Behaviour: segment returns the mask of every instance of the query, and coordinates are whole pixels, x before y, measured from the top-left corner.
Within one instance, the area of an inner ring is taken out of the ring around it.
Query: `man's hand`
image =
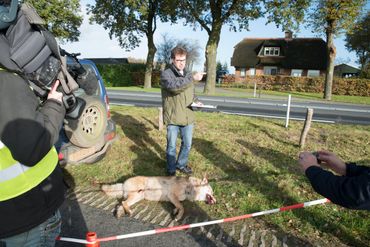
[[[318,159],[322,161],[323,163],[322,165],[332,170],[338,174],[341,175],[346,175],[346,165],[344,161],[343,161],[337,156],[334,153],[327,151],[322,150],[324,151],[318,151]]]
[[[47,97],[47,99],[53,99],[61,103],[62,103],[62,99],[63,95],[61,92],[56,91],[59,85],[60,81],[58,80],[56,80],[49,93]]]
[[[312,166],[316,166],[320,167],[320,165],[318,164],[316,156],[310,152],[301,152],[299,155],[299,157],[298,162],[301,167],[301,168],[305,173],[306,169]]]
[[[193,75],[193,79],[197,81],[203,80],[202,79],[204,74],[207,74],[203,72],[197,72]]]

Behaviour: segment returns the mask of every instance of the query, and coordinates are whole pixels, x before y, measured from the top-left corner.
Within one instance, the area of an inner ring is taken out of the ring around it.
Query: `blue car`
[[[76,80],[80,87],[74,93],[78,102],[82,102],[79,116],[75,118],[70,118],[66,117],[63,128],[60,133],[60,137],[56,146],[59,153],[59,159],[61,164],[93,163],[102,159],[115,139],[117,138],[115,122],[111,118],[110,113],[108,96],[101,76],[96,66],[91,60],[81,59],[77,59],[78,54],[71,54],[67,53],[67,68],[70,73]]]

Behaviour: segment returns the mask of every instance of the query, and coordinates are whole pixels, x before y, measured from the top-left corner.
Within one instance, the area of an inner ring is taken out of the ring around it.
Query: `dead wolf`
[[[101,190],[109,196],[119,198],[125,198],[121,205],[118,205],[116,209],[116,216],[120,217],[126,213],[131,215],[130,206],[144,199],[151,201],[170,201],[175,206],[174,213],[176,216],[175,220],[180,220],[185,212],[181,201],[185,200],[196,201],[205,201],[210,204],[216,203],[216,200],[213,195],[213,191],[205,176],[202,180],[194,177],[160,176],[149,177],[143,176],[137,176],[127,179],[124,183],[120,183],[109,185],[102,185]]]

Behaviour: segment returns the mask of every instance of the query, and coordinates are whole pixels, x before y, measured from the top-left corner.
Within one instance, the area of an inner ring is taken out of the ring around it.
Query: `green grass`
[[[290,93],[295,100],[312,100],[328,102],[337,102],[357,104],[363,104],[370,105],[370,97],[359,96],[337,95],[332,95],[332,101],[327,101],[323,99],[323,93],[316,93],[294,92],[286,92],[270,91],[262,90],[255,93],[258,98],[260,94],[262,98],[276,98],[286,99]],[[233,88],[221,88],[216,90],[215,96],[232,97],[243,97],[248,98],[253,97],[253,89]],[[136,86],[129,87],[111,87],[108,89],[119,90],[139,91],[148,92],[160,92],[160,88],[153,88],[147,89],[142,87]],[[197,95],[205,95],[201,92],[197,92]]]
[[[219,219],[252,213],[323,198],[314,192],[305,176],[300,170],[296,161],[300,149],[298,145],[303,122],[291,121],[288,130],[284,126],[284,122],[279,120],[262,119],[212,113],[196,112],[196,125],[194,133],[193,144],[189,159],[194,172],[194,176],[199,177],[206,173],[215,192],[217,204],[210,206],[201,203],[197,204],[211,219]],[[117,124],[119,138],[103,160],[93,165],[68,166],[66,171],[71,174],[78,186],[94,186],[100,183],[110,183],[121,182],[129,177],[137,175],[153,176],[165,174],[166,130],[158,131],[158,110],[154,108],[144,108],[112,106],[112,115]],[[295,236],[317,246],[339,246],[345,244],[353,246],[367,246],[370,242],[370,229],[369,212],[348,210],[332,204],[326,204],[258,217],[256,226],[254,218],[247,221],[254,227],[264,227]],[[345,160],[358,162],[362,164],[370,164],[370,126],[336,125],[313,123],[306,141],[306,150],[328,149],[335,152]]]

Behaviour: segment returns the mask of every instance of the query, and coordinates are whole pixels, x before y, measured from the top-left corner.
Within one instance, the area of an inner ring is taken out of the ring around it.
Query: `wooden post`
[[[163,109],[164,108],[160,107],[157,109],[159,110],[158,123],[158,128],[161,132],[163,129]]]
[[[305,143],[306,137],[309,131],[311,125],[313,113],[313,109],[311,108],[307,108],[306,118],[305,120],[304,127],[301,134],[300,141],[300,146],[302,149],[305,145]]]
[[[262,86],[260,84],[259,89],[259,98],[261,98],[261,88]]]

